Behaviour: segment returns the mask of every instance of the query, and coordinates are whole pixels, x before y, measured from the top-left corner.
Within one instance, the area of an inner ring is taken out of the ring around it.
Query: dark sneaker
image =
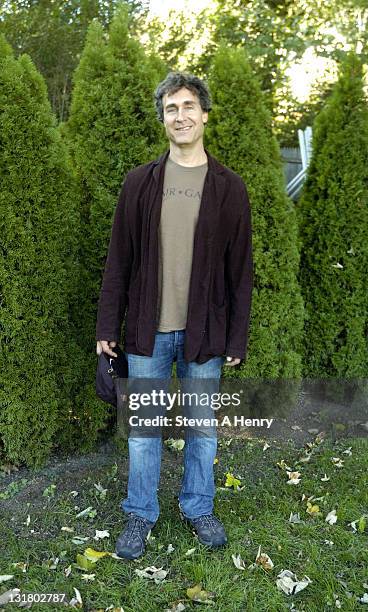
[[[212,514],[208,514],[192,519],[187,519],[194,528],[197,534],[199,541],[203,544],[210,547],[217,547],[225,545],[227,542],[227,536],[223,524]]]
[[[153,528],[154,524],[145,519],[134,514],[130,514],[124,530],[119,536],[116,543],[116,554],[120,557],[128,559],[135,559],[143,555],[145,548],[145,542],[150,531]]]

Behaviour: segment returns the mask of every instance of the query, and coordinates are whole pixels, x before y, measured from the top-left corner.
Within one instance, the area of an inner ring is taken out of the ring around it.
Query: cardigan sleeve
[[[233,357],[244,359],[246,354],[250,315],[253,279],[252,237],[251,212],[248,194],[245,185],[241,180],[239,194],[241,205],[241,213],[228,246],[226,258],[226,272],[229,291],[229,317],[226,347],[226,355]]]
[[[126,308],[133,254],[132,238],[129,230],[128,207],[128,175],[122,186],[115,211],[110,241],[104,271],[98,305],[96,329],[96,340],[120,341],[121,328]]]

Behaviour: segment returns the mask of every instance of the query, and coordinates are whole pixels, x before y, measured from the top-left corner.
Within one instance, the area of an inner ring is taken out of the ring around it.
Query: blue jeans
[[[192,362],[187,363],[184,358],[184,346],[185,330],[169,332],[157,332],[152,357],[142,356],[126,353],[129,369],[129,378],[160,379],[170,380],[173,362],[176,357],[177,377],[183,382],[193,379],[208,379],[213,393],[218,391],[224,357],[215,357],[203,364]],[[185,516],[191,519],[203,515],[212,513],[215,490],[213,466],[217,448],[217,439],[216,430],[211,430],[210,435],[199,435],[187,427],[185,431],[184,464],[184,473],[179,498],[180,509]],[[161,435],[153,437],[139,437],[130,434],[128,442],[129,448],[129,470],[127,498],[122,501],[121,506],[126,513],[133,513],[155,523],[159,515],[159,506],[157,493],[160,477],[162,442]],[[209,406],[206,417],[210,411],[213,417],[213,411]]]

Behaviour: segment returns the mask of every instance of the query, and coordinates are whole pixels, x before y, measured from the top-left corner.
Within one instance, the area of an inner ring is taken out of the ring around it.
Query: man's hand
[[[99,340],[101,341],[97,341],[96,351],[97,355],[99,355],[103,352],[112,357],[117,357],[117,354],[112,351],[111,349],[115,347],[117,344],[117,342],[113,341]]]
[[[235,358],[228,356],[227,355],[224,365],[231,366],[235,366],[239,364],[241,360],[240,358]]]

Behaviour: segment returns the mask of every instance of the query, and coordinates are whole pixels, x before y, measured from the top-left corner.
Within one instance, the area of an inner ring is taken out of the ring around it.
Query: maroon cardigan
[[[188,310],[184,349],[184,356],[187,361],[205,362],[212,357],[225,354],[232,357],[244,358],[246,353],[253,280],[251,222],[250,206],[246,188],[241,177],[221,164],[205,150],[208,158],[208,169],[205,179],[193,247],[193,260],[188,301]],[[98,306],[96,340],[121,341],[121,326],[126,312],[125,331],[125,350],[129,353],[152,356],[155,341],[158,289],[158,228],[160,220],[165,165],[169,150],[158,159],[129,171],[122,186],[115,213]]]

